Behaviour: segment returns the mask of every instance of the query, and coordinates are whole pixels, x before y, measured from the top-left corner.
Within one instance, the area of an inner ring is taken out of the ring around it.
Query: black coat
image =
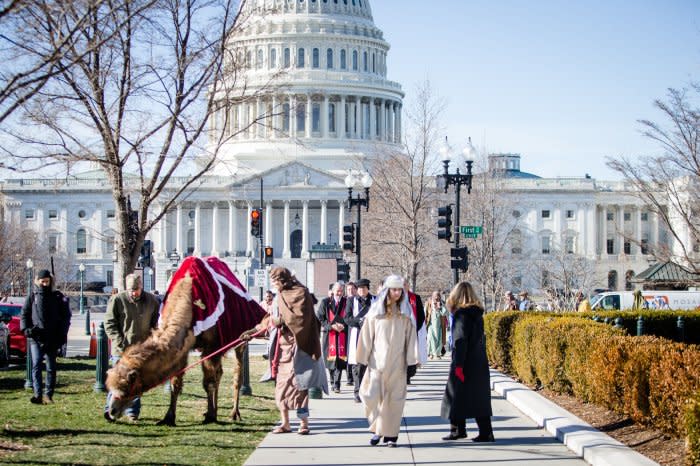
[[[345,321],[346,311],[346,297],[342,297],[336,307],[334,298],[328,297],[321,300],[316,311],[316,315],[321,325],[322,334],[322,341],[321,341],[324,359],[326,362],[326,367],[331,370],[340,369],[345,369],[347,365],[347,357],[344,359],[337,357],[330,359],[328,355],[329,341],[331,326],[334,323],[341,323],[345,325],[345,329],[343,333],[345,335],[346,347],[346,355],[347,353],[347,346],[348,328]],[[334,319],[330,319],[330,311],[334,314]],[[339,342],[332,342],[336,344]]]
[[[487,417],[492,415],[489,369],[486,353],[483,317],[483,309],[477,306],[457,309],[453,315],[453,343],[452,360],[446,388],[442,401],[441,416],[451,421],[460,422],[468,418]],[[460,381],[455,374],[456,366],[462,366],[464,375],[464,382]]]
[[[71,318],[71,313],[68,300],[60,291],[51,290],[47,293],[42,292],[41,288],[35,287],[31,294],[26,299],[22,311],[20,323],[20,329],[27,336],[50,349],[58,349],[67,342],[67,336]]]

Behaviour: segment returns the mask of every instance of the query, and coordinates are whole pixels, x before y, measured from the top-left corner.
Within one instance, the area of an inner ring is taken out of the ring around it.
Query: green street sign
[[[478,238],[479,235],[475,233],[463,233],[463,237],[466,238]]]
[[[465,235],[469,234],[470,235],[472,234],[477,235],[482,233],[483,231],[483,227],[481,226],[466,226],[462,225],[464,226],[460,226],[460,232]]]

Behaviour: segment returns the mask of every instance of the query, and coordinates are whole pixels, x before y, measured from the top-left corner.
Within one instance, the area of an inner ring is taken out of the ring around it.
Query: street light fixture
[[[370,196],[369,192],[373,181],[369,173],[365,172],[360,176],[355,176],[351,169],[348,175],[345,179],[345,184],[348,189],[348,211],[351,211],[353,206],[357,206],[357,224],[355,233],[356,253],[357,257],[356,270],[356,279],[361,279],[361,207],[365,206],[367,212],[369,209],[369,204]],[[353,187],[364,187],[364,199],[359,191],[354,199],[353,197]]]
[[[468,195],[471,193],[472,185],[472,173],[473,157],[478,154],[469,137],[467,146],[462,152],[462,157],[457,156],[453,158],[456,166],[456,170],[454,174],[449,173],[450,157],[451,150],[447,142],[446,136],[444,146],[440,148],[440,154],[442,154],[444,171],[440,177],[446,194],[450,185],[455,185],[455,217],[454,228],[455,246],[454,250],[459,251],[460,223],[460,193],[462,185],[466,186]],[[457,284],[459,280],[459,268],[453,269],[453,285]],[[466,164],[466,174],[460,173],[460,166],[462,162]]]
[[[81,316],[83,313],[85,316],[85,335],[90,335],[90,311],[84,305],[84,279],[86,267],[83,263],[80,263],[78,269],[79,269],[80,285],[79,307]]]
[[[33,389],[32,361],[31,345],[28,345],[25,358],[26,362],[25,375],[25,389]],[[32,259],[30,258],[26,261],[27,277],[28,282],[27,291],[27,297],[32,293],[32,283],[33,269],[34,265]]]

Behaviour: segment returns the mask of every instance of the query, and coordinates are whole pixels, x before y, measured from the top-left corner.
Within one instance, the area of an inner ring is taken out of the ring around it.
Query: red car
[[[26,338],[20,330],[20,317],[22,309],[22,305],[18,304],[4,303],[0,303],[0,320],[6,323],[10,331],[9,343],[10,353],[16,356],[24,357],[26,355],[27,347]]]

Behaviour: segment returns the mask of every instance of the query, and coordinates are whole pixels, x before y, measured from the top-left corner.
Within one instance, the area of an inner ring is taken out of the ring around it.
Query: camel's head
[[[109,404],[105,412],[105,417],[112,422],[123,415],[124,411],[130,404],[133,399],[141,395],[143,391],[143,385],[139,374],[137,370],[130,367],[121,359],[107,373],[106,386],[110,393]]]

